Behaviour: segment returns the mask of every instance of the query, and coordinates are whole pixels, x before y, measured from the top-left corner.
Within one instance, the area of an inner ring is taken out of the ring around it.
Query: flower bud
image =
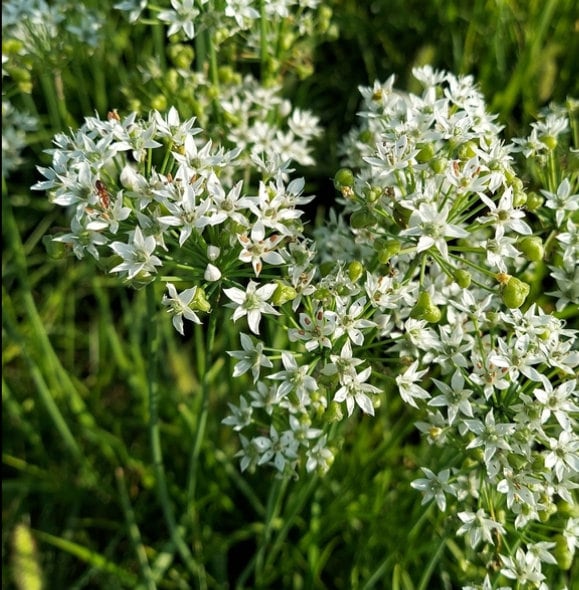
[[[350,262],[348,266],[348,276],[352,282],[357,282],[359,278],[363,275],[364,271],[364,265],[359,261],[354,261]]]
[[[222,274],[218,267],[210,263],[208,263],[204,273],[204,279],[209,282],[213,282],[217,281],[221,278]]]
[[[503,287],[502,296],[503,301],[508,308],[513,309],[521,307],[528,295],[531,287],[526,283],[516,278],[511,276]]]
[[[544,249],[542,241],[539,236],[525,236],[517,242],[516,246],[518,250],[522,252],[529,261],[536,262],[541,261],[544,256]]]
[[[436,323],[440,320],[442,315],[440,309],[432,303],[429,292],[423,291],[419,295],[417,301],[410,314],[412,318],[425,320],[430,323]]]
[[[454,277],[455,281],[461,288],[466,289],[470,286],[471,282],[471,276],[470,272],[464,269],[456,269],[454,273]]]

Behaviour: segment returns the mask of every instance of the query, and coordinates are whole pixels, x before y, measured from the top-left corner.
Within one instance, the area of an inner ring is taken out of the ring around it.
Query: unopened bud
[[[364,272],[364,268],[363,264],[359,261],[352,261],[348,266],[348,276],[352,282],[356,282],[362,276]]]

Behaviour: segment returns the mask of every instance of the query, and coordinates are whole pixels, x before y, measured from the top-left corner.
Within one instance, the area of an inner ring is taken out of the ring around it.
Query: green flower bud
[[[272,297],[272,301],[275,306],[280,306],[290,301],[294,300],[297,296],[297,291],[290,285],[278,280],[277,282],[277,287]]]
[[[372,226],[376,224],[376,219],[370,211],[366,209],[359,209],[361,210],[354,211],[350,217],[350,224],[352,228],[357,229],[363,229]]]
[[[378,253],[378,259],[381,264],[386,264],[391,258],[399,253],[401,249],[401,242],[397,240],[388,240],[383,243]]]
[[[563,534],[556,535],[554,540],[556,544],[553,550],[553,555],[557,561],[559,568],[566,571],[570,569],[572,565],[573,561],[573,552],[569,548],[567,541]]]
[[[354,184],[355,178],[353,173],[351,169],[347,168],[340,168],[336,173],[334,179],[334,185],[336,189],[340,191],[344,187],[352,187]]]
[[[531,287],[526,283],[514,277],[510,277],[504,286],[502,292],[502,297],[503,301],[508,308],[513,309],[521,307],[528,295]]]
[[[471,276],[470,272],[464,269],[456,269],[454,274],[454,278],[456,282],[461,288],[466,289],[470,286],[471,282]]]
[[[542,260],[544,256],[544,249],[542,239],[538,236],[525,236],[517,242],[516,246],[518,250],[522,252],[529,261],[536,262]]]
[[[364,271],[364,266],[361,262],[357,261],[351,261],[348,266],[348,276],[352,282],[357,282],[359,278],[363,275]]]
[[[531,192],[527,194],[526,207],[529,211],[533,212],[537,210],[541,207],[544,202],[544,198],[536,192]]]
[[[211,306],[209,302],[206,297],[206,294],[203,288],[197,287],[193,298],[190,304],[191,310],[196,311],[208,312],[211,310]]]
[[[430,323],[436,323],[440,320],[442,315],[440,309],[432,303],[429,292],[423,291],[419,295],[417,301],[410,314],[412,318],[425,320]]]

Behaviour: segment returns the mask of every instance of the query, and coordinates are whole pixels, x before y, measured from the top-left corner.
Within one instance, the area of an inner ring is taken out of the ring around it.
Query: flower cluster
[[[570,125],[567,112],[552,112],[534,126],[530,138],[506,143],[473,80],[424,67],[413,71],[425,90],[419,95],[396,92],[393,79],[363,89],[362,126],[349,134],[343,144],[344,166],[334,177],[340,211],[331,211],[328,222],[305,237],[300,207],[314,198],[304,195],[304,179],[291,178],[290,159],[309,164],[308,142],[317,134],[315,117],[292,109],[271,90],[244,79],[242,91],[223,96],[221,111],[232,124],[228,142],[214,143],[192,118],[182,122],[176,109],[144,119],[110,113],[108,119],[88,118],[78,132],[56,135],[52,167],[39,169],[45,178],[33,188],[48,191],[53,203],[71,209],[71,231],[56,238],[80,258],[88,254],[136,288],[159,279],[167,284],[162,301],[179,333],[184,334],[184,320],[203,323],[205,314],[227,314],[240,329],[240,349],[230,351],[234,376],[248,382],[247,393],[228,403],[229,413],[222,421],[239,434],[241,470],[270,466],[283,475],[328,471],[340,443],[339,423],[360,413],[373,416],[394,385],[431,453],[422,475],[411,485],[450,517],[445,521],[465,543],[460,554],[475,571],[471,581],[490,588],[491,579],[514,580],[522,588],[545,588],[545,567],[567,568],[577,545],[576,489],[579,458],[576,330],[565,325],[576,304],[578,177],[554,166],[546,179],[517,175],[517,155],[555,162],[554,148],[568,145]],[[288,121],[287,135],[269,126],[265,116],[273,108]],[[544,534],[546,522],[556,534]],[[543,284],[557,286],[544,294]]]

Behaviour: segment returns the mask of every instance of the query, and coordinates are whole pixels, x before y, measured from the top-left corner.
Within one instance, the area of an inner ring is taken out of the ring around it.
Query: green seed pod
[[[544,249],[542,239],[538,236],[525,236],[517,242],[516,246],[518,250],[524,254],[527,259],[533,262],[537,262],[542,260],[544,256]]]
[[[357,261],[351,261],[348,266],[348,276],[352,282],[357,282],[360,277],[364,274],[364,266],[361,262],[356,260]]]
[[[524,206],[527,200],[527,196],[524,190],[524,186],[522,180],[515,177],[512,183],[513,193],[513,207],[520,207]]]
[[[187,70],[191,67],[195,54],[194,50],[192,46],[179,43],[173,43],[175,44],[170,44],[167,50],[168,55],[171,61],[176,68]]]
[[[397,240],[388,240],[383,243],[381,248],[378,253],[378,259],[381,264],[387,264],[391,258],[399,253],[401,249],[401,242]]]
[[[372,226],[376,224],[376,219],[370,211],[366,209],[361,209],[353,212],[350,218],[350,224],[352,228],[357,229],[363,229]]]
[[[408,227],[408,222],[412,213],[412,210],[406,208],[399,203],[395,203],[393,213],[394,219],[398,226],[404,229]]]
[[[554,136],[548,135],[540,138],[540,140],[548,149],[552,151],[556,148],[558,144],[558,139]]]
[[[542,206],[544,202],[544,198],[536,192],[531,192],[527,194],[526,207],[529,211],[533,212],[537,210]]]
[[[439,308],[432,303],[431,298],[428,292],[422,291],[419,295],[417,301],[410,314],[412,318],[425,320],[430,323],[437,323],[441,318],[442,314]]]
[[[324,277],[328,275],[333,269],[335,265],[336,264],[332,261],[325,261],[320,264],[319,268],[321,276]]]
[[[151,101],[151,107],[156,110],[162,112],[166,110],[167,108],[167,99],[164,95],[160,94],[157,94]]]
[[[370,144],[373,140],[373,136],[372,132],[368,129],[361,131],[358,137],[359,141],[366,144]]]
[[[470,140],[459,147],[458,151],[458,155],[459,159],[464,160],[468,160],[476,155],[476,150],[478,146],[476,142],[472,140]]]
[[[557,561],[559,568],[566,571],[570,569],[572,565],[573,561],[573,554],[568,545],[566,538],[561,534],[556,535],[554,540],[556,544],[555,548],[553,550],[553,555]]]
[[[353,173],[351,169],[347,168],[340,168],[336,173],[334,179],[334,185],[336,189],[340,191],[344,187],[352,187],[354,184],[355,178]]]
[[[370,187],[364,191],[364,195],[367,201],[371,203],[375,202],[379,199],[382,194],[382,190],[380,188],[376,187]]]
[[[445,158],[441,157],[437,157],[430,160],[429,164],[431,169],[437,174],[442,173],[447,167],[449,161]]]
[[[472,278],[470,272],[464,269],[456,269],[454,274],[454,278],[456,282],[461,288],[466,289],[470,286]]]
[[[416,156],[416,160],[420,163],[425,163],[431,161],[435,154],[435,150],[432,143],[421,145],[419,153]]]
[[[69,250],[69,246],[61,242],[56,242],[51,236],[45,235],[42,239],[43,244],[49,257],[54,260],[62,259],[66,257]]]
[[[209,312],[211,310],[211,306],[206,297],[204,289],[197,287],[193,298],[190,304],[191,309],[195,311]]]
[[[504,286],[502,292],[502,297],[503,301],[508,308],[513,309],[521,307],[528,295],[531,287],[526,283],[514,277],[510,277]]]
[[[335,422],[342,420],[343,416],[343,412],[340,404],[336,402],[331,402],[326,413],[326,418],[330,423]]]
[[[297,296],[297,291],[290,285],[278,280],[277,282],[277,287],[272,297],[272,301],[275,306],[280,306],[290,301],[294,300]]]

